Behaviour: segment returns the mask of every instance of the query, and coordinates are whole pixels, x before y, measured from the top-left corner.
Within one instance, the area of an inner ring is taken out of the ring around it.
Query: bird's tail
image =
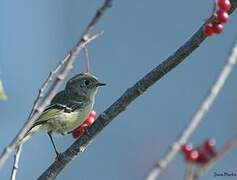
[[[32,135],[40,129],[41,125],[36,125],[38,126],[31,126],[33,127],[29,129],[29,130],[21,140],[19,141],[18,146],[22,145],[32,137]]]

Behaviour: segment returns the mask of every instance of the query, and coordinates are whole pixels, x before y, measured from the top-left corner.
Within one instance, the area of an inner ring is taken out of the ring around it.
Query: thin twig
[[[202,176],[210,169],[220,160],[228,153],[237,146],[237,136],[235,136],[235,137],[224,145],[220,151],[219,149],[219,151],[208,163],[203,166],[195,173],[194,174],[193,179],[191,180],[197,180]]]
[[[193,164],[189,163],[186,163],[185,177],[185,180],[194,180],[192,179],[193,175]]]
[[[83,48],[85,61],[86,73],[89,73],[90,71],[90,62],[89,53],[87,47],[86,46]]]
[[[162,78],[162,77],[179,64],[189,55],[204,41],[206,37],[203,32],[203,26],[201,26],[199,30],[182,46],[172,55],[159,65],[147,74],[124,93],[122,94],[120,98],[116,101],[109,107],[100,115],[98,117],[95,121],[92,126],[89,127],[87,132],[84,134],[77,140],[50,165],[47,169],[37,180],[49,180],[55,179],[58,174],[63,170],[68,163],[78,155],[82,153],[86,148],[89,143],[95,138],[98,133],[102,131],[104,127],[110,123],[116,116],[125,110],[128,105],[141,95],[150,87],[156,82]],[[233,12],[237,6],[237,0],[231,0],[232,4],[232,8],[230,12]]]
[[[236,43],[229,58],[226,64],[225,64],[216,81],[212,87],[209,94],[208,95],[201,104],[197,111],[187,126],[182,132],[179,138],[173,144],[170,148],[168,152],[155,164],[153,168],[149,173],[147,177],[147,180],[155,180],[159,175],[163,169],[165,169],[179,151],[182,145],[186,143],[197,127],[202,120],[204,116],[208,111],[224,85],[226,80],[230,74],[234,67],[237,61],[237,45]]]
[[[34,114],[38,107],[41,102],[42,99],[44,95],[44,91],[45,91],[49,84],[60,70],[63,68],[64,64],[68,61],[68,57],[66,57],[61,61],[59,63],[53,71],[51,72],[50,73],[40,89],[37,96],[30,114],[29,115],[28,120]],[[16,179],[16,175],[18,168],[19,159],[21,154],[22,148],[23,145],[20,145],[17,149],[15,154],[14,157],[14,162],[11,174],[11,180],[15,180]]]
[[[69,55],[71,54],[68,54],[63,60],[59,62],[59,63],[54,70],[50,72],[48,76],[40,89],[36,98],[35,102],[34,102],[32,110],[28,118],[29,120],[30,118],[36,111],[38,107],[41,102],[44,95],[44,92],[47,88],[49,84],[60,70],[62,69],[65,64],[69,59]]]
[[[99,33],[93,36],[91,36],[91,32],[95,27],[95,26],[101,18],[107,8],[111,7],[111,1],[113,0],[105,0],[104,4],[102,6],[97,12],[93,19],[91,21],[82,35],[81,39],[80,39],[76,45],[62,61],[66,61],[65,65],[63,66],[61,71],[55,78],[50,87],[47,87],[48,91],[47,91],[39,104],[38,105],[37,99],[33,106],[38,106],[37,108],[33,108],[32,113],[30,113],[29,118],[16,136],[6,148],[5,148],[0,157],[0,168],[1,168],[7,159],[14,150],[18,145],[19,140],[23,138],[25,134],[32,125],[34,121],[38,118],[45,108],[50,102],[55,95],[58,89],[63,82],[63,81],[73,67],[73,65],[77,57],[86,44],[90,43],[92,41],[101,35],[101,33]],[[47,86],[48,84],[47,80],[42,87],[44,87],[45,83]],[[41,99],[41,95],[37,95],[40,96],[37,98]]]
[[[19,167],[19,161],[22,149],[22,148],[21,144],[17,149],[14,157],[14,164],[12,169],[11,176],[10,180],[16,180],[16,177],[17,171]]]
[[[47,79],[43,84],[42,88],[39,91],[39,93],[35,102],[33,106],[32,112],[30,114],[29,118],[33,117],[33,116],[35,112],[39,112],[38,107],[39,109],[40,100],[42,100],[43,101],[45,97],[43,96],[46,88],[50,81],[52,81],[53,76],[57,74],[63,67],[63,65],[70,59],[63,59],[65,60],[61,61],[59,65],[57,66],[55,70],[51,72]],[[11,178],[15,179],[18,167],[18,162],[21,154],[22,146],[24,145],[19,145],[19,147],[18,147],[15,155],[15,159],[14,164],[12,170]],[[97,34],[89,38],[87,41],[91,41],[96,38],[100,36],[100,35],[98,32]],[[60,81],[61,81],[65,78],[61,78]]]

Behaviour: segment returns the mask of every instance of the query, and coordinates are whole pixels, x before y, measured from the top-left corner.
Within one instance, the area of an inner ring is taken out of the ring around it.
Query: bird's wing
[[[46,107],[42,113],[39,117],[34,123],[31,128],[31,129],[35,127],[36,126],[46,123],[49,120],[55,117],[59,113],[66,110],[64,109],[67,109],[67,106],[63,104],[67,99],[65,91],[61,91],[57,93],[52,100],[50,105]]]
[[[51,119],[52,119],[60,113],[62,112],[69,113],[73,112],[74,111],[79,108],[81,108],[86,105],[88,104],[81,101],[79,101],[71,100],[67,95],[65,91],[63,90],[56,94],[52,101],[51,100],[51,104],[45,108],[45,109],[38,119],[36,120],[31,129],[34,127],[45,123]]]
[[[68,107],[67,106],[58,104],[53,104],[49,106],[48,106],[39,117],[37,121],[35,122],[40,121],[46,121],[50,119],[51,119],[57,115],[61,112],[66,111],[64,110]]]
[[[41,125],[47,123],[47,121],[53,118],[61,112],[65,110],[64,109],[63,106],[61,106],[57,104],[53,105],[51,105],[47,107],[39,117],[34,123],[30,129],[27,131],[29,131],[33,128],[39,125]]]
[[[57,108],[61,108],[65,110],[65,112],[70,112],[75,110],[79,108],[81,108],[86,105],[88,105],[85,103],[87,99],[82,99],[78,100],[75,98],[72,99],[72,96],[68,95],[65,90],[62,91],[56,94],[55,96],[51,102],[51,105],[46,108],[45,110],[49,109],[53,106],[56,106]]]
[[[81,108],[83,103],[75,102],[71,102],[71,101],[66,104],[67,105],[61,104],[51,104],[48,106],[46,108],[40,116],[33,125],[33,127],[32,128],[38,125],[46,123],[48,120],[52,119],[60,113],[62,112],[69,113],[73,112],[74,111],[79,108]]]

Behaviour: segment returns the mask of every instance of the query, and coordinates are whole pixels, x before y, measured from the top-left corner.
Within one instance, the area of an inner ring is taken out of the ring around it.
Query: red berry
[[[80,128],[83,128],[89,126],[87,123],[83,122],[80,126]]]
[[[88,117],[81,125],[82,126],[90,126],[92,124],[90,120],[89,119]]]
[[[214,33],[217,33],[218,34],[222,32],[224,28],[224,27],[221,23],[215,22],[213,24],[213,29]]]
[[[229,0],[218,0],[218,5],[220,10],[226,11],[226,12],[230,10],[231,6],[231,4]]]
[[[94,123],[95,119],[94,117],[89,117],[87,121],[91,124],[90,125]]]
[[[199,152],[196,150],[192,150],[190,154],[187,156],[186,155],[186,160],[192,162],[197,162],[197,161],[199,157]]]
[[[72,134],[73,138],[77,139],[78,138],[83,135],[85,131],[85,127],[90,126],[95,121],[96,117],[96,112],[93,110],[92,110],[89,115],[88,117],[80,126],[73,130]]]
[[[93,109],[93,112],[92,110],[88,117],[88,118],[83,122],[89,125],[93,124],[96,118],[96,113]]]
[[[74,130],[73,129],[72,135],[74,139],[76,139],[83,135],[85,131],[84,127],[80,126],[79,127]]]
[[[97,111],[93,110],[90,112],[90,116],[94,117],[95,119],[96,117],[96,112]]]
[[[192,145],[190,144],[184,144],[181,149],[184,155],[186,156],[190,155],[190,154],[193,149]]]
[[[228,13],[227,12],[222,10],[218,10],[216,13],[216,18],[218,22],[222,23],[226,23],[228,21],[229,17]]]
[[[207,36],[211,36],[215,34],[215,32],[213,30],[213,24],[211,23],[209,23],[205,25],[203,30],[205,35]]]
[[[197,159],[197,162],[201,164],[204,164],[208,162],[210,158],[209,157],[206,153],[206,152],[201,149],[198,150],[199,155]]]
[[[215,144],[215,140],[213,139],[207,139],[204,143],[204,145],[205,149],[210,150],[211,149],[212,150],[214,148]]]
[[[213,139],[208,139],[204,142],[203,147],[204,150],[208,155],[213,157],[215,154],[215,147],[214,149],[215,145],[215,140]]]

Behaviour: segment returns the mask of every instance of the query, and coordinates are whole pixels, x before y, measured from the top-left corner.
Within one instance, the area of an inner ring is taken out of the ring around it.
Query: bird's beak
[[[96,87],[103,86],[107,85],[104,83],[98,82],[96,85]]]

